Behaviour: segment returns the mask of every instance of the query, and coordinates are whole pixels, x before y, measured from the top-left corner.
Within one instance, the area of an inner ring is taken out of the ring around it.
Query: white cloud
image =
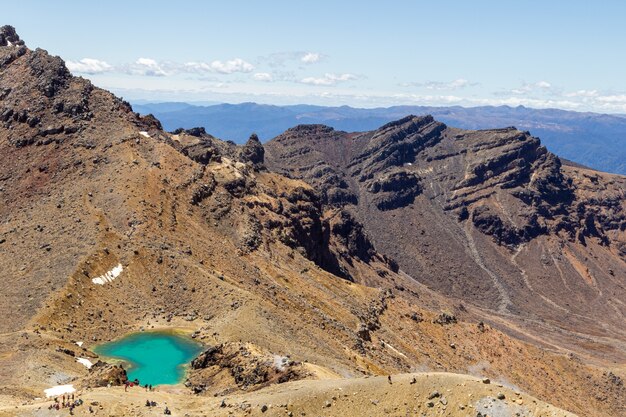
[[[149,58],[145,58],[141,57],[134,64],[130,66],[129,71],[132,75],[155,76],[164,76],[169,75],[169,72],[165,69],[163,64],[158,62],[153,59]]]
[[[327,73],[322,77],[317,78],[315,77],[307,77],[300,80],[301,83],[306,84],[322,86],[327,86],[334,85],[338,83],[352,80],[356,80],[358,78],[353,74],[347,73],[339,74]]]
[[[184,64],[183,64],[182,68],[183,72],[202,73],[211,72],[215,72],[209,63],[201,62],[188,62]]]
[[[84,58],[79,61],[67,61],[66,64],[67,67],[71,72],[89,74],[96,74],[113,71],[114,67],[104,61],[96,59],[90,58]]]
[[[311,64],[319,62],[322,58],[322,55],[318,53],[308,52],[301,58],[301,62],[308,64]]]
[[[461,78],[448,82],[435,81],[423,82],[414,82],[401,84],[402,86],[417,87],[421,87],[425,88],[429,90],[456,90],[478,85],[478,83],[472,83],[465,79]]]
[[[456,79],[448,84],[448,87],[449,85],[450,89],[454,89],[463,88],[469,85],[470,85],[469,81],[465,79]]]
[[[251,64],[240,58],[236,58],[225,62],[219,61],[215,61],[211,62],[210,67],[213,70],[219,73],[228,74],[237,73],[235,72],[249,73],[254,70],[254,66]]]
[[[626,104],[626,96],[625,94],[622,94],[618,95],[614,95],[600,96],[596,98],[596,100],[603,103],[622,104]]]
[[[598,91],[596,90],[578,90],[573,92],[567,93],[565,93],[564,96],[569,97],[594,97],[598,96]]]
[[[312,64],[317,63],[325,59],[325,55],[316,52],[304,51],[285,51],[281,52],[278,52],[256,58],[259,64],[264,64],[274,68],[288,67],[298,63],[305,64]]]
[[[271,74],[270,73],[260,72],[262,73],[257,73],[253,74],[253,79],[260,81],[268,82],[273,81],[273,78]]]
[[[521,87],[510,90],[508,93],[519,95],[523,95],[538,91],[539,90],[544,92],[553,91],[553,86],[548,82],[544,80],[533,83],[524,83]]]

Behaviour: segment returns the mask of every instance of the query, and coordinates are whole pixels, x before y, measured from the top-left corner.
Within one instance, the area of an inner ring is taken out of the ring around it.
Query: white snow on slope
[[[139,134],[145,137],[149,138],[151,137],[148,132],[144,131],[140,131]]]
[[[44,390],[46,397],[53,397],[69,393],[72,393],[76,391],[76,390],[71,383],[67,385],[60,385],[49,388]]]
[[[93,284],[103,285],[107,283],[111,282],[119,276],[123,270],[123,268],[121,264],[119,264],[111,270],[102,275],[92,279]]]
[[[88,369],[90,369],[93,365],[93,364],[90,360],[86,358],[82,358],[78,357],[77,359],[76,357],[77,362],[83,365]]]

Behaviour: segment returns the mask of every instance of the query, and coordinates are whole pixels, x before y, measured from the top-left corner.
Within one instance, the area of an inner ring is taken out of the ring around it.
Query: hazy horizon
[[[110,2],[85,6],[80,0],[55,3],[36,0],[5,4],[6,23],[14,26],[30,48],[40,47],[62,57],[71,71],[131,101],[258,102],[277,105],[305,104],[367,108],[400,105],[443,106],[460,105],[466,107],[506,105],[626,114],[626,89],[622,81],[626,57],[619,53],[626,29],[622,22],[626,5],[613,0],[594,5],[583,1],[503,4],[494,1],[429,3],[406,1],[365,5],[357,2],[271,2],[238,1],[214,3],[192,1],[178,7],[164,1]]]
[[[332,105],[316,104],[301,102],[296,102],[292,104],[279,104],[255,101],[207,101],[199,100],[195,101],[191,100],[187,101],[183,100],[165,100],[135,99],[126,99],[133,105],[142,105],[177,104],[186,104],[191,106],[206,107],[224,105],[230,105],[234,106],[246,104],[252,104],[264,106],[289,107],[300,106],[312,106],[333,108],[346,107],[357,109],[369,110],[378,109],[386,109],[394,107],[416,107],[439,108],[455,108],[469,109],[487,107],[497,108],[500,107],[513,109],[518,108],[522,108],[532,110],[557,110],[569,112],[598,114],[599,115],[607,115],[621,117],[626,117],[626,113],[614,113],[585,110],[572,110],[553,107],[547,107],[543,108],[520,105],[514,106],[505,104],[497,105],[478,105],[474,106],[453,104],[449,105],[425,105],[417,103],[411,104],[398,104],[386,106],[355,106],[347,104]]]

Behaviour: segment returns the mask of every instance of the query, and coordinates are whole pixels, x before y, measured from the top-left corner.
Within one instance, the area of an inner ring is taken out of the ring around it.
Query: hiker
[[[391,375],[388,375],[388,380],[389,384],[392,384]]]
[[[145,384],[144,386],[146,393],[148,390],[148,384]]]
[[[151,407],[151,403],[150,400],[146,400],[146,405],[147,407]]]
[[[149,386],[149,391],[152,391],[153,389],[153,387],[151,383]]]
[[[128,390],[128,384],[126,381],[125,386],[125,392],[129,391]]]
[[[171,412],[167,406],[166,405],[164,412],[165,415],[171,415]]]

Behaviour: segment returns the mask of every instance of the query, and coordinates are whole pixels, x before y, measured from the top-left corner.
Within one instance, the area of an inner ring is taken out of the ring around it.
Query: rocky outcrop
[[[442,139],[441,132],[446,128],[444,124],[437,122],[430,116],[420,117],[408,116],[397,121],[386,124],[374,132],[369,132],[365,134],[366,143],[363,149],[352,157],[347,166],[350,171],[351,176],[356,177],[361,182],[372,179],[379,173],[384,172],[391,167],[400,167],[415,162],[416,155],[425,149],[438,143]]]
[[[15,30],[12,26],[2,26],[0,29],[0,47],[7,47],[0,51],[0,70],[4,68],[12,62],[26,53],[27,49],[24,44],[24,42],[20,39]],[[6,94],[7,90],[5,89],[3,94],[1,96]]]
[[[276,213],[281,215],[283,220],[279,224],[267,225],[277,230],[279,240],[284,244],[299,251],[309,259],[322,268],[336,275],[350,279],[349,274],[343,266],[337,253],[332,250],[330,225],[323,217],[322,205],[318,195],[313,190],[304,188],[297,188],[291,192],[283,194],[286,202],[277,208]]]
[[[264,155],[265,153],[264,148],[256,134],[252,134],[244,146],[241,147],[239,156],[239,160],[243,162],[252,164],[254,168],[258,170],[264,167]]]
[[[415,198],[420,194],[422,190],[419,182],[419,178],[416,174],[411,172],[400,171],[398,172],[392,172],[369,182],[367,189],[370,193],[374,195],[373,201],[379,210],[386,211],[404,207],[414,202]]]
[[[129,104],[93,86],[88,80],[73,77],[61,58],[50,55],[43,49],[29,50],[19,38],[11,26],[0,27],[0,78],[2,87],[0,91],[0,124],[10,132],[6,139],[17,148],[35,144],[40,145],[58,144],[65,141],[76,141],[76,146],[82,146],[94,132],[90,132],[79,139],[78,134],[83,133],[86,125],[95,115],[92,107],[95,102],[106,120],[112,124],[115,120],[132,121],[138,125],[145,125],[148,119],[142,120],[133,113]],[[94,143],[89,143],[88,147],[93,147]]]
[[[88,376],[83,379],[81,383],[85,388],[91,388],[123,385],[128,379],[126,370],[120,365],[113,365],[99,360],[90,368]]]
[[[185,384],[196,393],[200,393],[214,389],[215,381],[219,381],[223,383],[223,379],[232,379],[232,384],[242,390],[251,390],[258,389],[273,383],[282,383],[304,378],[309,374],[300,363],[292,361],[287,357],[272,354],[262,351],[255,346],[238,343],[227,343],[215,346],[211,346],[191,362],[191,373]]]
[[[25,45],[16,32],[15,28],[6,24],[5,26],[0,27],[0,46],[21,46]]]

